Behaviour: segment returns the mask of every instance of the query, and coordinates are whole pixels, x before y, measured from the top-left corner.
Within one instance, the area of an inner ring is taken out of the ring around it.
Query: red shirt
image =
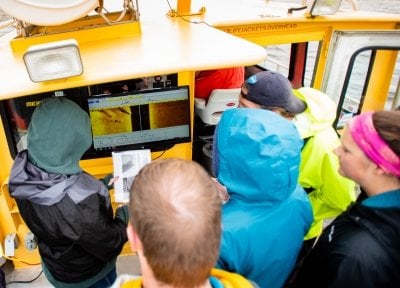
[[[201,98],[208,99],[213,89],[221,89],[240,88],[244,80],[244,67],[237,67],[235,68],[231,68],[215,70],[200,71],[195,79],[195,98]]]

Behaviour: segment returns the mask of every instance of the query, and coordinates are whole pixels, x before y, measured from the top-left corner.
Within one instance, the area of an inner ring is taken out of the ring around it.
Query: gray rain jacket
[[[39,251],[44,265],[47,277],[52,276],[56,281],[68,283],[83,283],[90,285],[102,278],[115,267],[115,260],[127,240],[126,231],[126,224],[121,220],[114,218],[108,189],[103,183],[83,171],[79,166],[79,160],[92,143],[89,116],[78,105],[64,97],[44,99],[34,112],[28,130],[28,150],[21,151],[15,159],[9,179],[9,189],[11,196],[15,198],[21,215],[27,226],[37,238]]]

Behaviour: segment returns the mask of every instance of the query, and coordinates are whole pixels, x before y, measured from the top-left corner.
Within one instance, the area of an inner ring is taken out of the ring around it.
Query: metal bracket
[[[14,233],[10,233],[9,235],[8,233],[5,239],[5,248],[4,255],[8,257],[12,257],[15,256],[15,250],[17,247],[17,241],[16,234]]]

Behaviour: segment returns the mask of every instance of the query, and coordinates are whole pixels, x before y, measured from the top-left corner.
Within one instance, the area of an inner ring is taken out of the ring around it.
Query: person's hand
[[[114,182],[119,178],[118,176],[114,177],[113,178],[113,174],[109,173],[111,174],[106,175],[103,179],[100,180],[107,186],[108,189],[112,189],[113,187]]]
[[[115,218],[120,221],[126,225],[128,224],[129,220],[129,212],[128,205],[123,205],[119,207],[118,207],[115,214]]]
[[[210,178],[214,181],[215,185],[216,188],[221,200],[222,204],[224,204],[229,201],[230,196],[228,192],[226,187],[219,182],[217,178],[212,178],[214,177]]]

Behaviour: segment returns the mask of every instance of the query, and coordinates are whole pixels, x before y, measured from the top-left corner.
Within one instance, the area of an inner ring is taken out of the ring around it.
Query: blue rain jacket
[[[214,149],[213,166],[215,174],[220,182],[226,186],[230,195],[230,199],[223,207],[223,232],[219,258],[217,267],[240,274],[257,283],[261,288],[282,287],[293,268],[304,237],[312,222],[312,209],[307,195],[298,183],[298,179],[301,147],[303,143],[294,124],[275,113],[266,110],[241,108],[228,110],[224,112],[216,130]]]

